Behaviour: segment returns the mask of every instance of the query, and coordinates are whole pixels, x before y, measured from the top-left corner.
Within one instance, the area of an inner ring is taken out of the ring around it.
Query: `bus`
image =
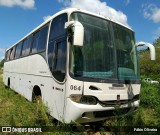
[[[136,44],[134,36],[134,31],[130,28],[103,16],[79,9],[73,8],[65,9],[55,14],[32,31],[12,46],[6,50],[3,77],[4,84],[23,96],[30,101],[40,100],[41,99],[43,103],[47,105],[50,115],[59,121],[67,123],[74,122],[83,123],[101,121],[113,116],[114,116],[117,109],[125,115],[134,112],[138,108],[140,101],[140,74],[136,47],[143,44]]]

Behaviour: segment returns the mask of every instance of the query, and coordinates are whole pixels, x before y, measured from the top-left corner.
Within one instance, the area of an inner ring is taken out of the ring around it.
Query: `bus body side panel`
[[[18,93],[22,95],[26,98],[31,101],[32,99],[32,94],[34,86],[38,86],[40,88],[42,96],[42,99],[45,104],[48,108],[50,114],[55,118],[61,121],[63,121],[64,104],[65,84],[58,84],[53,78],[51,74],[47,64],[45,60],[41,55],[37,54],[11,61],[7,62],[5,62],[4,67],[4,73],[3,78],[5,85],[8,85],[8,79],[10,79],[10,88],[14,90]]]

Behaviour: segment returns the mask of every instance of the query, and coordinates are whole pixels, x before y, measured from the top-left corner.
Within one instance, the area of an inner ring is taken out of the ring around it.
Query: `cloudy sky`
[[[0,60],[4,57],[4,53],[6,48],[10,47],[12,45],[32,30],[50,16],[63,9],[70,7],[74,7],[87,10],[110,18],[130,27],[135,31],[136,35],[136,41],[144,41],[152,43],[160,34],[160,0],[0,0],[0,56]]]

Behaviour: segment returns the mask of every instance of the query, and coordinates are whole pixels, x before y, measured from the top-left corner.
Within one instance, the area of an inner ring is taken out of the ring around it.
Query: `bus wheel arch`
[[[36,85],[37,86],[34,86],[32,93],[32,102],[34,102],[38,103],[42,101],[42,95],[40,87]]]
[[[8,78],[7,85],[8,88],[10,88],[10,78]]]

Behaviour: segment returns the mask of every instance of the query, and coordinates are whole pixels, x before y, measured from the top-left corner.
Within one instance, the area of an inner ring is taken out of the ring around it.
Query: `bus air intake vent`
[[[114,110],[102,111],[97,111],[93,112],[95,118],[99,118],[108,117],[122,115],[127,114],[130,110],[132,108],[125,108],[121,109]]]
[[[124,87],[124,85],[122,84],[112,84],[112,87]]]

